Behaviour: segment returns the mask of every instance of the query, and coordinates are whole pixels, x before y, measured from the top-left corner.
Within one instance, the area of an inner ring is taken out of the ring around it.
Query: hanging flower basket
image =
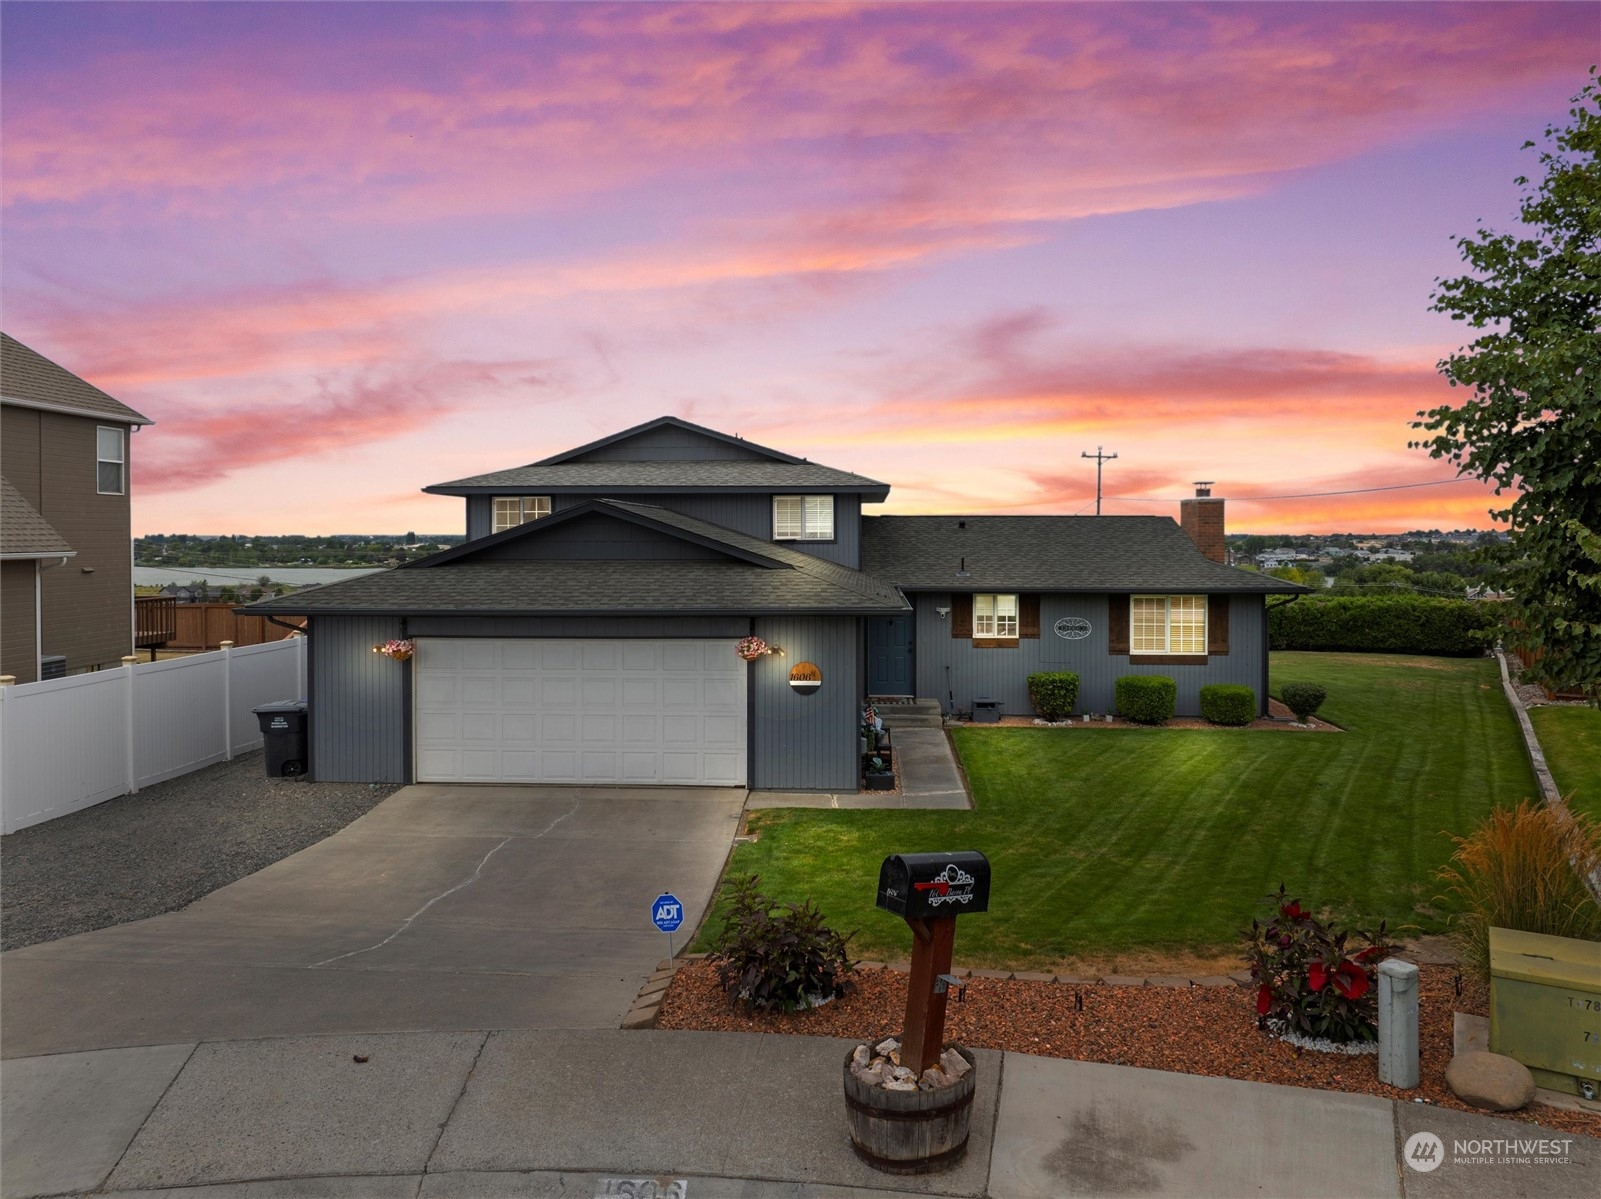
[[[410,639],[392,639],[381,644],[373,646],[373,652],[381,654],[396,661],[407,661],[415,654],[415,642]]]
[[[745,661],[753,661],[763,656],[770,655],[773,651],[763,638],[755,636],[749,636],[737,642],[735,648],[736,654]]]

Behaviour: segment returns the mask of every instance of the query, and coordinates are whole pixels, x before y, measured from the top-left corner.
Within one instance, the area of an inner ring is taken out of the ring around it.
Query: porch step
[[[943,726],[942,705],[936,699],[915,699],[902,702],[874,702],[875,710],[891,730],[907,728],[938,728]]]

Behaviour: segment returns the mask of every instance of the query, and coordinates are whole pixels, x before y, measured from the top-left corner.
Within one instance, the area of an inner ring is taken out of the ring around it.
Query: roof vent
[[[957,572],[957,577],[968,577],[969,573],[965,564],[965,557],[959,558],[959,568]]]
[[[958,520],[958,529],[967,529],[967,524],[966,520]]]
[[[1196,489],[1196,498],[1208,498],[1211,494],[1212,481],[1196,481],[1194,485]]]

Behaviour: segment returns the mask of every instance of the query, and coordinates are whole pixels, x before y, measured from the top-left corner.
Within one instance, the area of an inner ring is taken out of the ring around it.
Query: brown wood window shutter
[[[1208,620],[1207,648],[1209,654],[1224,655],[1229,654],[1229,623],[1230,601],[1229,595],[1214,595],[1208,597]]]
[[[1127,655],[1130,651],[1130,596],[1123,594],[1113,594],[1108,596],[1108,654],[1113,655]]]
[[[972,618],[973,608],[972,595],[968,593],[956,593],[952,595],[951,612],[951,638],[956,639],[968,639],[972,638],[973,624]]]
[[[1040,595],[1024,593],[1019,595],[1019,638],[1036,639],[1040,638]]]

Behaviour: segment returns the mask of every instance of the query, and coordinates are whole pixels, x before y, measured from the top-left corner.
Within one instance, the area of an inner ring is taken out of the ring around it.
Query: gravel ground
[[[319,841],[348,825],[398,789],[396,784],[320,783],[264,777],[262,754],[257,751],[0,838],[0,948],[8,950],[173,911]]]
[[[1447,1088],[1443,1075],[1453,1053],[1452,1011],[1487,1014],[1486,997],[1467,984],[1458,997],[1455,968],[1420,965],[1420,1088],[1402,1092],[1378,1082],[1376,1057],[1306,1053],[1257,1028],[1253,993],[1241,987],[1122,987],[971,978],[963,1002],[947,1005],[947,1038],[969,1046],[1202,1075],[1368,1094],[1405,1101],[1422,1097],[1435,1105],[1469,1111]],[[900,1032],[908,976],[897,971],[869,969],[855,971],[856,990],[824,1008],[792,1015],[751,1013],[729,1005],[709,961],[688,961],[676,972],[661,1010],[657,1027],[850,1037],[872,1042]],[[1591,1137],[1601,1136],[1601,1115],[1538,1106],[1502,1116]]]

